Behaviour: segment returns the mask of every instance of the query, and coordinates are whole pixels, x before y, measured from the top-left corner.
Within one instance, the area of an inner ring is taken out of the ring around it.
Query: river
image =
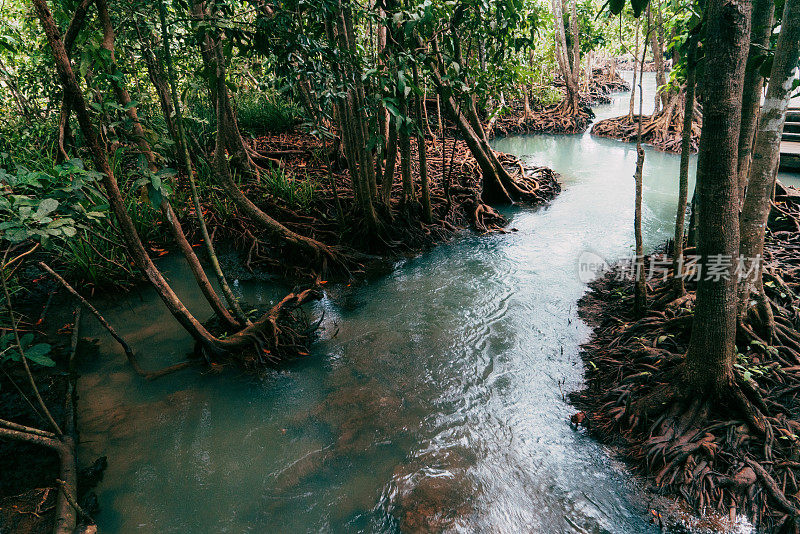
[[[545,207],[507,209],[514,234],[479,236],[467,234],[418,257],[398,263],[391,274],[368,283],[332,286],[312,311],[325,314],[322,339],[308,358],[256,379],[230,368],[221,373],[186,371],[147,384],[126,366],[122,353],[92,319],[84,322],[82,336],[97,339],[97,352],[84,356],[79,384],[80,456],[86,461],[105,453],[110,465],[98,489],[101,511],[96,518],[102,533],[384,532],[450,529],[463,532],[626,533],[658,532],[647,520],[646,500],[631,476],[610,451],[567,423],[574,410],[564,397],[583,385],[583,367],[578,348],[591,331],[577,316],[576,302],[587,288],[578,273],[578,258],[585,252],[613,261],[633,251],[634,146],[589,135],[517,136],[494,141],[495,147],[562,173],[563,193]],[[146,287],[120,299],[99,301],[100,309],[138,351],[143,364],[151,368],[180,360],[191,348],[191,341]],[[679,157],[647,149],[644,173],[644,233],[648,248],[660,243],[673,234]],[[186,270],[173,258],[163,263],[179,295],[201,318],[210,315]],[[266,306],[288,289],[272,283],[238,281],[235,288],[248,300]],[[626,112],[628,95],[596,108],[598,119]],[[652,106],[653,76],[646,75],[645,113]]]

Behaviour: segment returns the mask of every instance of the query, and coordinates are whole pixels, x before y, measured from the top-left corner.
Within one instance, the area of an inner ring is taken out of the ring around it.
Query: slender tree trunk
[[[64,45],[68,57],[70,57],[74,43],[85,21],[88,10],[94,0],[82,0],[76,8],[72,18],[64,36]],[[69,119],[71,112],[71,102],[67,101],[67,96],[65,93],[62,97],[60,113],[58,136],[58,141],[59,153],[57,159],[59,161],[69,159],[65,148],[67,139],[71,137],[69,125]]]
[[[408,205],[416,200],[412,175],[411,162],[411,154],[409,124],[408,120],[409,116],[408,96],[399,91],[397,97],[399,104],[399,110],[403,119],[402,123],[398,125],[399,133],[399,142],[401,161],[402,191],[402,201],[403,205]]]
[[[774,10],[774,2],[770,0],[753,0],[753,6],[750,36],[751,41],[747,63],[751,66],[746,69],[743,93],[742,118],[739,141],[737,170],[738,180],[739,198],[740,204],[744,202],[755,132],[758,123],[764,80],[759,68],[754,67],[757,61],[766,54],[772,29]]]
[[[109,200],[110,205],[127,245],[132,260],[145,274],[173,316],[204,349],[213,353],[224,352],[239,356],[244,349],[253,347],[259,336],[273,324],[274,316],[269,312],[252,325],[224,339],[215,338],[189,311],[179,299],[147,253],[138,235],[132,220],[125,208],[123,199],[106,153],[97,136],[95,128],[91,121],[86,104],[68,58],[57,26],[44,0],[33,0],[33,4],[54,56],[56,67],[67,97],[71,99],[81,130],[92,155],[96,170],[102,174],[101,182]],[[307,291],[290,297],[298,303],[312,294]],[[216,142],[220,143],[220,131]]]
[[[639,46],[639,40],[640,22],[637,17],[635,31],[635,36],[633,60],[634,60],[633,77],[629,107],[629,118],[634,116],[636,87],[637,83],[637,66]]]
[[[209,261],[215,274],[218,283],[228,303],[238,320],[243,324],[249,324],[249,320],[241,308],[237,299],[231,289],[223,272],[206,224],[195,178],[193,165],[183,125],[181,104],[178,96],[174,69],[166,19],[166,12],[163,2],[159,2],[159,13],[162,35],[164,58],[167,67],[169,94],[169,109],[174,110],[175,141],[182,158],[184,169],[189,180],[195,214]],[[167,105],[162,103],[166,112]]]
[[[391,192],[396,165],[398,152],[398,134],[396,122],[396,118],[392,116],[389,121],[388,130],[388,135],[386,161],[381,182],[381,188],[380,192],[381,198],[381,203],[390,209],[391,203]]]
[[[684,112],[681,147],[681,155],[679,175],[679,190],[673,249],[673,287],[676,294],[681,297],[685,292],[682,269],[683,257],[684,227],[688,196],[688,185],[689,163],[691,152],[691,130],[692,132],[695,88],[695,70],[696,42],[692,40],[686,59],[687,63],[687,75],[684,93]]]
[[[572,51],[572,74],[573,84],[577,89],[580,78],[581,61],[580,60],[580,47],[578,25],[577,4],[577,0],[570,0],[570,27]]]
[[[666,76],[666,64],[663,53],[665,49],[665,30],[662,9],[662,3],[660,0],[656,2],[656,19],[657,23],[656,28],[657,45],[653,49],[659,51],[660,61],[660,67],[658,71],[660,74],[660,78],[663,82],[659,81],[660,85],[663,85],[667,83]],[[671,98],[669,94],[665,93],[660,93],[662,107],[666,107]]]
[[[109,53],[113,78],[112,85],[118,102],[123,108],[130,119],[132,124],[133,135],[151,172],[157,172],[156,158],[148,142],[137,113],[137,109],[131,99],[126,87],[122,81],[122,74],[119,70],[116,63],[114,49],[115,36],[105,0],[95,0],[104,35],[102,45]],[[225,307],[208,279],[202,266],[186,236],[167,198],[163,196],[159,207],[165,220],[190,268],[201,291],[219,318],[232,327],[238,328],[240,324]]]
[[[762,320],[771,323],[771,308],[761,290],[763,265],[756,259],[763,255],[765,232],[771,205],[771,198],[780,157],[780,142],[791,95],[794,76],[800,53],[800,0],[787,0],[784,5],[780,34],[777,44],[766,95],[757,132],[746,196],[740,217],[741,236],[740,253],[747,267],[744,271],[749,273],[739,284],[739,305],[740,315],[747,312],[751,295],[756,294],[758,305],[756,311]]]
[[[693,392],[711,393],[718,400],[727,399],[735,387],[734,371],[737,304],[734,262],[739,252],[738,189],[736,171],[744,73],[749,43],[751,0],[710,0],[707,5],[705,56],[705,64],[715,66],[704,70],[703,93],[704,114],[697,173],[699,209],[699,233],[698,252],[702,269],[698,285],[694,318],[686,361],[686,379]],[[707,271],[710,263],[719,258],[725,263],[715,265],[721,276],[710,276]]]
[[[580,110],[579,103],[579,91],[574,76],[574,72],[570,62],[570,54],[567,46],[562,5],[562,0],[552,0],[555,24],[555,55],[565,84],[567,105],[569,113],[576,113]]]
[[[421,193],[423,212],[423,219],[429,224],[432,220],[432,212],[430,194],[430,189],[427,165],[427,150],[425,137],[423,129],[427,121],[424,106],[425,94],[417,96],[417,114],[418,120],[417,143],[420,173]],[[418,88],[420,85],[420,79],[417,64],[413,63],[413,75],[414,83]]]
[[[32,0],[54,55],[57,69],[67,96],[71,100],[83,134],[91,151],[96,168],[103,176],[101,181],[108,196],[110,204],[128,246],[132,259],[152,283],[170,311],[184,328],[198,341],[210,347],[216,346],[215,339],[186,308],[177,296],[149,257],[136,231],[134,224],[126,210],[116,179],[104,149],[97,137],[95,129],[91,121],[86,105],[60,37],[59,31],[44,0]]]
[[[660,89],[666,85],[665,67],[663,57],[663,51],[658,36],[658,28],[654,27],[652,12],[650,4],[647,7],[647,12],[651,49],[653,54],[656,80],[657,88]],[[653,115],[656,115],[661,109],[666,108],[668,95],[657,89],[655,96]]]
[[[644,261],[644,255],[642,221],[643,172],[643,167],[645,159],[645,153],[642,143],[642,125],[643,97],[642,82],[647,45],[646,39],[642,49],[641,69],[639,79],[639,111],[637,124],[637,158],[635,174],[635,216],[634,223],[636,264],[636,276],[634,296],[634,313],[640,317],[644,315],[647,309],[647,288]],[[650,28],[650,21],[648,17],[648,31]]]

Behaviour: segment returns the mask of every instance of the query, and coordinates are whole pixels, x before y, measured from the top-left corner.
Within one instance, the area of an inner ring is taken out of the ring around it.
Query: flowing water
[[[578,349],[590,332],[576,315],[576,300],[587,290],[578,273],[578,258],[585,252],[612,260],[631,254],[635,155],[634,146],[587,135],[518,136],[494,141],[497,148],[561,172],[564,192],[546,207],[508,209],[514,234],[481,236],[467,235],[399,265],[383,279],[355,286],[331,286],[325,299],[311,307],[314,314],[324,313],[323,336],[307,359],[258,379],[229,368],[220,374],[186,371],[148,384],[133,375],[118,348],[93,321],[86,321],[82,335],[97,338],[98,354],[86,357],[79,385],[83,460],[106,454],[110,464],[99,489],[101,511],[96,518],[102,532],[388,532],[446,528],[464,532],[621,533],[652,532],[640,490],[609,451],[567,423],[573,411],[564,395],[582,387],[583,368]],[[139,351],[142,362],[151,368],[181,359],[193,345],[151,290],[145,289],[117,301],[101,303],[103,312]],[[672,234],[679,157],[647,149],[644,173],[644,230],[647,246],[658,245]],[[210,314],[177,259],[164,264],[179,294],[201,318]],[[245,299],[266,306],[287,289],[261,282],[236,282]],[[596,108],[599,119],[626,112],[628,95],[619,95],[613,104]],[[652,106],[653,76],[646,78],[645,113]]]

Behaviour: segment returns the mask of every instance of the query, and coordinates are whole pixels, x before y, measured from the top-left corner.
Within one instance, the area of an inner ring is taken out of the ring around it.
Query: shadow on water
[[[359,287],[334,287],[311,311],[326,314],[323,336],[307,359],[257,379],[227,368],[222,374],[188,372],[146,384],[127,369],[120,351],[95,324],[85,324],[83,335],[98,338],[99,355],[85,359],[80,385],[81,457],[108,454],[110,465],[99,491],[102,510],[97,518],[102,532],[379,532],[410,531],[653,533],[646,521],[642,494],[607,450],[567,424],[571,409],[563,395],[582,386],[583,372],[578,350],[590,331],[576,316],[576,301],[587,288],[578,273],[578,259],[586,250],[611,261],[631,253],[635,149],[630,145],[586,136],[523,136],[496,140],[496,147],[562,172],[565,191],[546,208],[509,210],[516,234],[464,237],[398,265],[391,274]],[[191,349],[191,342],[148,288],[117,301],[101,303],[102,310],[140,352],[142,360],[152,367],[177,360]],[[657,245],[672,233],[679,157],[648,150],[645,168],[645,230],[648,246]],[[175,259],[164,265],[191,309],[203,316],[210,312],[196,297],[191,278]],[[286,290],[263,282],[239,282],[235,288],[249,301],[268,305]],[[597,112],[608,117],[628,105],[625,94]]]

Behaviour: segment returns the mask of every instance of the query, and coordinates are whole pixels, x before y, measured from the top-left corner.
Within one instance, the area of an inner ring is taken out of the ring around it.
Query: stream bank
[[[634,148],[588,136],[537,136],[496,139],[495,148],[520,155],[529,165],[551,165],[564,176],[564,192],[543,208],[512,207],[501,211],[517,231],[506,235],[464,235],[414,258],[401,260],[386,277],[350,285],[326,284],[327,296],[309,308],[314,317],[324,316],[321,341],[312,347],[311,356],[260,377],[242,376],[230,367],[219,373],[184,373],[146,384],[131,374],[118,347],[89,319],[81,335],[96,339],[99,356],[83,359],[79,384],[83,458],[106,454],[110,464],[99,490],[101,512],[96,517],[102,532],[173,532],[264,531],[279,525],[284,531],[385,532],[449,529],[556,532],[579,528],[592,532],[635,533],[657,531],[647,523],[647,501],[623,466],[590,437],[568,426],[573,409],[564,396],[583,385],[583,367],[578,350],[590,331],[577,317],[576,302],[586,289],[577,273],[576,260],[583,250],[602,242],[598,252],[612,258],[626,253],[631,234]],[[138,349],[142,363],[150,368],[181,359],[193,344],[147,287],[124,298],[97,302],[99,308]],[[655,154],[646,228],[649,242],[662,241],[673,207],[666,206],[669,173],[678,171],[675,157]],[[179,260],[163,264],[180,297],[201,317],[210,313],[205,303],[197,298]],[[233,289],[247,301],[269,305],[287,291],[283,286],[239,279]]]

